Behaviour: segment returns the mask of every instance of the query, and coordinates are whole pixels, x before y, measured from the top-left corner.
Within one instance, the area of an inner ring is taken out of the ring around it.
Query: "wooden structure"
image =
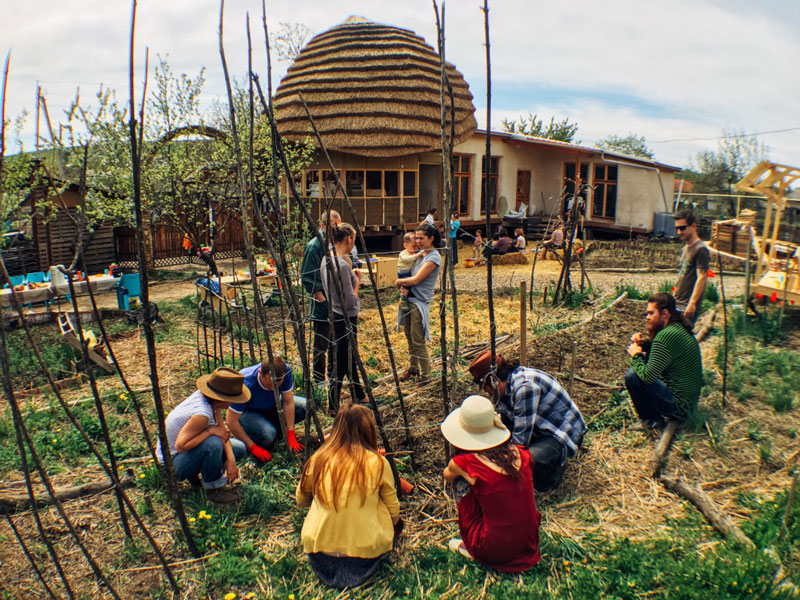
[[[278,129],[287,140],[302,141],[310,135],[311,126],[300,99],[301,93],[337,169],[365,234],[394,235],[408,226],[416,225],[433,206],[439,209],[438,220],[446,218],[442,213],[440,74],[440,60],[437,52],[420,37],[408,30],[352,17],[345,22],[314,37],[298,55],[276,91],[275,104]],[[317,216],[323,200],[334,198],[335,185],[324,157],[317,154],[312,165],[297,175],[296,186]],[[477,127],[471,93],[461,73],[449,63],[446,68],[453,89],[455,117],[455,144],[468,139]],[[346,221],[350,220],[339,193],[332,205]]]
[[[775,293],[780,300],[787,299],[793,304],[800,304],[800,273],[798,262],[800,253],[796,244],[778,239],[782,216],[790,201],[787,196],[791,185],[800,179],[800,168],[781,165],[764,160],[746,174],[735,186],[738,191],[758,193],[767,199],[767,206],[763,232],[761,237],[757,239],[757,264],[755,278],[757,282],[751,292],[771,296]]]
[[[748,254],[748,248],[755,243],[756,217],[756,212],[746,209],[741,211],[738,217],[734,219],[718,220],[712,222],[710,245],[714,248],[723,252],[745,258]]]

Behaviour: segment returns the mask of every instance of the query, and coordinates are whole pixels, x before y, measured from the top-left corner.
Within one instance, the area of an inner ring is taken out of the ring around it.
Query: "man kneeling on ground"
[[[690,325],[677,310],[675,298],[667,293],[657,293],[648,299],[646,314],[648,337],[636,332],[632,337],[628,352],[632,359],[632,366],[625,374],[625,384],[644,429],[650,429],[663,425],[666,418],[685,419],[696,407],[703,382],[702,363],[699,344],[691,332]]]
[[[490,350],[477,355],[468,369],[475,382],[493,401],[503,421],[512,433],[511,439],[514,444],[529,447],[533,461],[533,480],[536,491],[543,492],[553,489],[561,483],[566,465],[566,459],[575,455],[582,442],[586,427],[579,409],[556,379],[547,373],[533,368],[521,367],[517,361],[507,361],[500,355],[496,355],[496,368],[492,372]]]
[[[261,462],[268,462],[273,457],[266,448],[272,445],[281,430],[269,360],[265,359],[262,363],[241,370],[245,384],[251,395],[249,402],[229,407],[227,414],[227,422],[232,434],[246,446],[247,450]],[[281,357],[274,355],[272,364],[281,398],[287,433],[287,442],[291,449],[296,452],[303,450],[303,446],[297,441],[294,428],[296,420],[305,418],[306,406],[305,398],[293,395],[294,380],[291,369]]]
[[[246,455],[245,446],[240,441],[232,439],[222,419],[222,410],[236,404],[240,406],[250,400],[250,392],[244,385],[243,375],[228,367],[219,367],[212,374],[199,377],[196,381],[197,390],[172,410],[166,418],[166,431],[177,481],[188,480],[194,485],[199,483],[202,475],[202,484],[206,491],[208,499],[214,502],[227,503],[236,501],[240,497],[235,492],[225,489],[226,484],[231,483],[240,477],[236,462]],[[159,461],[164,464],[160,439],[156,450]]]

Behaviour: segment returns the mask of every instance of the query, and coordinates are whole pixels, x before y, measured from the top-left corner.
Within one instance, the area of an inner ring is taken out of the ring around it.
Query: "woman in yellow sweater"
[[[365,582],[392,548],[394,536],[394,527],[399,521],[399,505],[390,466],[385,458],[378,453],[376,429],[372,412],[364,406],[350,403],[340,406],[329,438],[306,464],[296,491],[297,504],[301,506],[311,506],[302,528],[301,537],[304,549],[315,572],[324,583],[337,588],[353,587]]]

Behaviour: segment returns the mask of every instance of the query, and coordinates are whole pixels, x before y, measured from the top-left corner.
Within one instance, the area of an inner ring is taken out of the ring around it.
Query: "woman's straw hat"
[[[228,367],[218,367],[213,373],[200,376],[196,381],[196,386],[207,398],[234,404],[244,403],[250,400],[250,391],[244,384],[244,376],[237,371]]]
[[[473,451],[485,450],[499,445],[505,442],[510,438],[511,434],[495,411],[491,401],[487,398],[479,395],[471,395],[464,400],[461,407],[452,411],[441,425],[441,430],[444,436],[452,445],[464,450]]]

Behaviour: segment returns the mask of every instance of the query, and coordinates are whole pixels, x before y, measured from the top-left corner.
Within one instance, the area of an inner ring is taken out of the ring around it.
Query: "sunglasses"
[[[676,226],[676,230],[679,231],[684,231],[690,225],[684,225],[680,226]]]

